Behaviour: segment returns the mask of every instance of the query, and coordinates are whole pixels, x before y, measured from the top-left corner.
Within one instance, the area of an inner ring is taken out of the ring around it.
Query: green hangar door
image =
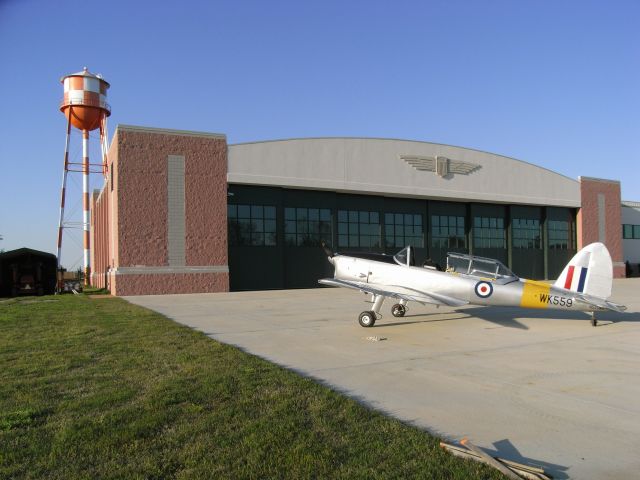
[[[509,238],[511,258],[511,269],[520,277],[531,279],[545,279],[544,256],[544,249],[542,231],[543,224],[542,219],[542,211],[541,207],[517,206],[510,206],[510,233]]]
[[[501,205],[471,204],[471,225],[472,251],[473,255],[496,259],[507,265],[509,264],[508,259],[506,217],[506,207]]]

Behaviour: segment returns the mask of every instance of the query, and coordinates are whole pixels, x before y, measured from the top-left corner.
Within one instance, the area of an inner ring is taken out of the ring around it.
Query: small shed
[[[50,253],[25,248],[0,253],[0,297],[24,295],[42,295],[55,293],[57,262],[56,256]]]

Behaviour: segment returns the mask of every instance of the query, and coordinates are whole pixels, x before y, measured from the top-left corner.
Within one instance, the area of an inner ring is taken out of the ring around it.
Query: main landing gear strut
[[[381,308],[384,301],[385,297],[381,295],[373,295],[373,303],[371,311],[363,311],[359,316],[359,324],[363,327],[369,328],[374,326],[376,320]]]
[[[593,327],[596,327],[598,323],[596,316],[596,312],[594,311],[592,311],[591,314],[591,323]]]

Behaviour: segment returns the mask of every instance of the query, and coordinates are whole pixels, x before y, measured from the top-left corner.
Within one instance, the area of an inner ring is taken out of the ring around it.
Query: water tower
[[[77,172],[82,173],[83,199],[83,262],[85,281],[85,285],[90,285],[90,240],[89,231],[90,227],[89,208],[89,173],[107,173],[107,118],[110,114],[110,107],[106,102],[106,92],[110,85],[100,75],[92,74],[85,67],[83,71],[62,77],[61,82],[64,87],[64,94],[60,109],[67,119],[67,128],[65,148],[57,249],[58,271],[61,267],[61,254],[63,230],[65,226],[64,212],[67,177],[68,172]],[[71,126],[82,131],[82,162],[69,162],[69,149]],[[89,163],[89,131],[100,129],[100,143],[102,154],[102,161],[98,164]]]

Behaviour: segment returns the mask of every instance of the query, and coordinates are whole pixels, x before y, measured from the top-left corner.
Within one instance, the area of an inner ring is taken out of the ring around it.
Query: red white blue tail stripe
[[[578,293],[583,293],[585,285],[588,269],[587,267],[583,267],[571,265],[568,268],[567,274],[564,286],[565,289],[580,292]]]

